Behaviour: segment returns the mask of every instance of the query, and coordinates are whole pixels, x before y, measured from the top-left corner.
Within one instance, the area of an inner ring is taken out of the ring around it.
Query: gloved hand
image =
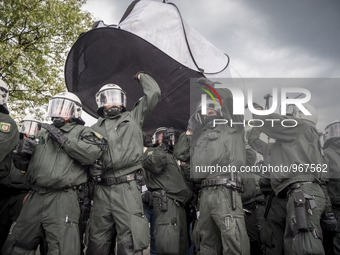
[[[189,119],[188,123],[187,130],[190,130],[194,132],[194,131],[202,125],[202,123],[200,119],[199,112],[198,114],[197,112],[193,114]]]
[[[25,156],[31,156],[34,152],[37,145],[37,142],[34,140],[27,138],[28,139],[23,139],[19,142],[18,149],[16,151],[17,154]]]
[[[68,141],[68,139],[61,130],[52,125],[44,123],[43,124],[42,122],[41,127],[45,129],[49,132],[51,138],[56,141],[56,142],[62,146]]]
[[[137,77],[141,74],[145,74],[145,72],[144,71],[140,71],[136,73],[133,77],[133,79],[134,79],[138,81],[141,80],[139,78],[141,77]]]
[[[196,82],[203,85],[205,84],[206,85],[212,86],[212,87],[216,84],[222,84],[219,82],[213,82],[210,80],[204,77],[200,77],[202,78],[198,78]]]
[[[328,212],[330,213],[323,213],[321,216],[321,224],[322,228],[323,228],[330,231],[336,231],[337,229],[337,220],[333,212]]]
[[[144,203],[150,206],[153,206],[153,199],[152,192],[148,190],[146,190],[146,191],[142,193],[142,199],[143,203]]]
[[[103,171],[103,167],[100,161],[98,159],[94,164],[90,166],[89,171],[90,176],[98,181],[100,181],[100,176],[102,175]]]

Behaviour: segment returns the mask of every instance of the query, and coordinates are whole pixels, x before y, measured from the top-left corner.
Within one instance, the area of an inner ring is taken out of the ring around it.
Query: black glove
[[[134,79],[138,81],[139,81],[138,76],[140,74],[145,74],[145,72],[144,71],[140,71],[136,73],[133,77],[133,79]]]
[[[215,84],[222,84],[219,82],[213,82],[210,80],[204,77],[200,77],[202,78],[198,78],[196,82],[203,85],[206,84],[204,85],[209,85],[213,87]]]
[[[192,115],[191,116],[189,119],[188,123],[187,130],[190,130],[194,132],[194,131],[202,125],[200,118],[199,113],[198,114],[197,112]]]
[[[337,219],[335,217],[333,212],[328,212],[330,213],[323,213],[321,216],[321,224],[322,228],[323,228],[329,231],[336,231],[337,229]]]
[[[16,152],[18,155],[27,156],[31,156],[34,152],[37,145],[37,142],[34,140],[27,138],[28,139],[23,139],[19,142],[18,149],[17,148]]]
[[[103,167],[100,161],[97,160],[94,164],[90,166],[89,171],[90,176],[95,179],[95,180],[100,181],[100,176],[102,175],[103,171]]]
[[[148,190],[146,190],[146,191],[142,193],[142,199],[143,203],[144,203],[152,207],[153,205],[153,199],[152,192]]]
[[[44,123],[43,124],[42,122],[41,127],[45,129],[50,133],[50,137],[54,140],[59,144],[62,146],[68,141],[68,139],[61,130],[52,125]]]

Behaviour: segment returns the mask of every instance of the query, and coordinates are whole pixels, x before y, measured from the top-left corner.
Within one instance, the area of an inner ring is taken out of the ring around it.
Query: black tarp
[[[95,95],[102,86],[108,83],[114,83],[122,87],[127,93],[127,110],[131,110],[133,106],[143,94],[142,88],[138,82],[133,80],[133,76],[140,71],[144,71],[152,76],[158,83],[161,89],[162,95],[161,99],[156,108],[146,120],[144,124],[143,130],[149,133],[161,126],[170,127],[180,130],[185,130],[190,116],[190,78],[194,78],[205,77],[200,73],[190,69],[179,63],[151,44],[143,39],[129,32],[113,27],[103,27],[91,30],[81,35],[70,50],[65,67],[65,78],[67,89],[77,95],[83,103],[83,109],[92,116],[97,117],[96,111],[97,107],[95,100]],[[199,96],[199,89],[196,94]]]

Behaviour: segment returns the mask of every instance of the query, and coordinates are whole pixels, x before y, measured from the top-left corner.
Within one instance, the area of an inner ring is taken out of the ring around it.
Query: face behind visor
[[[124,111],[125,111],[127,102],[126,98],[126,94],[118,85],[114,84],[107,84],[102,87],[96,95],[96,101],[98,108],[97,112],[100,116],[104,117],[105,116],[114,116]]]
[[[195,117],[196,121],[202,125],[214,118],[223,116],[222,112],[221,107],[218,101],[216,101],[216,104],[213,100],[209,99],[206,102],[206,114],[202,115],[202,103],[199,104],[196,108]]]
[[[326,127],[324,133],[324,140],[325,142],[332,139],[340,138],[340,120],[338,120],[333,122],[327,126]]]
[[[164,140],[162,139],[166,137],[169,141],[171,146],[172,145],[175,145],[175,132],[173,128],[159,127],[155,132],[152,137],[152,144],[155,145],[159,144]]]
[[[0,87],[0,105],[5,105],[7,103],[8,97],[8,90],[3,89],[5,88]]]
[[[6,83],[0,79],[0,111],[5,113],[8,114],[9,112],[7,106],[8,96],[9,92],[8,87]]]
[[[82,109],[81,103],[78,97],[72,93],[68,92],[63,92],[56,95],[52,98],[51,98],[49,102],[48,111],[47,115],[52,118],[77,119],[81,117]]]
[[[297,106],[293,104],[287,105],[286,110],[286,115],[291,115],[297,118],[309,121],[315,124],[317,124],[318,120],[318,114],[315,108],[309,104],[306,103],[302,105],[312,114],[310,115],[305,115]]]
[[[41,129],[41,121],[38,120],[33,117],[25,117],[19,124],[19,130],[20,134],[27,136],[25,137],[35,136],[37,132]]]

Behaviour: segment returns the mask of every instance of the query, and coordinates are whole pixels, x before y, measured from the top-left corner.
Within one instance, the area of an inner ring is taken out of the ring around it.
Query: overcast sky
[[[277,0],[273,1],[265,0],[173,0],[180,10],[184,20],[198,31],[219,49],[229,55],[231,59],[231,69],[233,77],[251,78],[340,78],[340,0]],[[333,79],[331,83],[320,85],[315,82],[307,88],[312,92],[312,98],[311,103],[319,109],[319,128],[323,129],[328,122],[340,118],[339,114],[340,105],[339,101],[340,91],[338,80]],[[93,14],[96,19],[102,20],[107,24],[117,24],[131,2],[126,0],[89,0],[83,8]],[[263,100],[261,95],[272,91],[263,88],[257,92],[258,100]]]

